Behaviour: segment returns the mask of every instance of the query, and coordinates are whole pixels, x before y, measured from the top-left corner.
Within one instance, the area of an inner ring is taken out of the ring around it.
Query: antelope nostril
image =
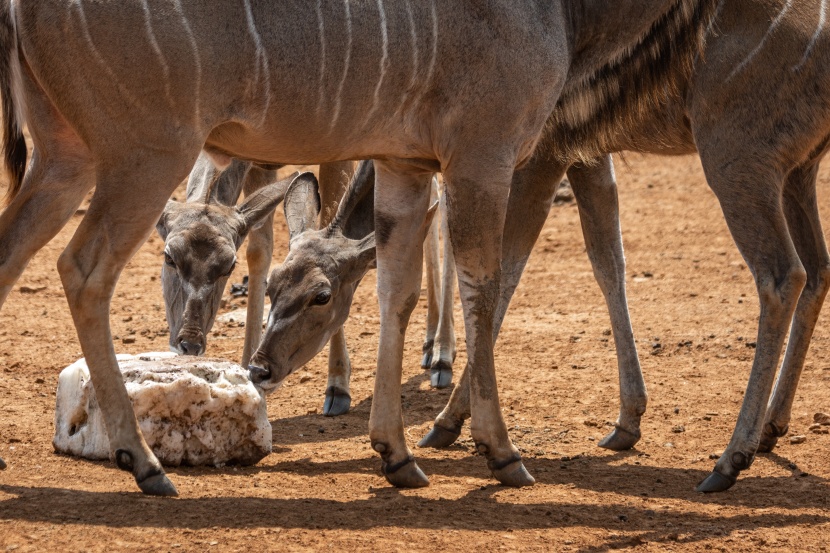
[[[201,344],[190,342],[186,340],[183,340],[179,343],[181,352],[185,355],[197,356],[201,354],[202,348]]]
[[[268,380],[271,378],[271,373],[270,369],[268,369],[254,365],[249,365],[249,376],[251,381],[256,385]]]

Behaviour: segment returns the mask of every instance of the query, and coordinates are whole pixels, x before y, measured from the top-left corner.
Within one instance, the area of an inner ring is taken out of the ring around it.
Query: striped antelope
[[[320,186],[313,174],[295,175],[273,184],[276,177],[275,168],[234,160],[228,168],[220,173],[206,155],[201,155],[189,177],[185,203],[169,201],[156,227],[165,243],[162,283],[169,329],[171,350],[184,355],[200,355],[205,352],[207,335],[212,327],[226,283],[236,263],[236,252],[249,233],[250,238],[246,253],[250,278],[242,366],[248,366],[252,352],[260,343],[263,326],[251,323],[263,320],[265,285],[273,251],[273,210],[283,199],[290,183],[297,181],[296,190],[314,190],[306,199],[315,203],[315,220],[307,222],[309,230],[329,224],[354,170],[352,162],[322,164]],[[432,369],[433,386],[444,387],[450,384],[455,345],[452,323],[452,290],[454,271],[451,255],[445,255],[444,277],[439,276],[437,221],[430,225],[430,234],[424,244],[427,271],[428,309],[424,367],[429,368],[434,349],[436,362]],[[348,412],[351,400],[350,391],[351,366],[342,328],[351,302],[350,298],[337,325],[315,326],[311,331],[325,336],[321,344],[294,368],[299,368],[321,350],[327,341],[330,345],[328,378],[323,409],[323,415],[336,416]],[[305,333],[301,341],[307,345],[318,342]],[[235,207],[243,188],[247,197],[239,207]],[[349,282],[356,286],[359,277]],[[371,207],[367,216],[373,217]],[[442,284],[448,292],[441,291]]]
[[[316,187],[313,182],[301,182],[290,186],[285,198],[285,212],[290,234],[290,249],[285,261],[274,268],[268,281],[268,294],[271,300],[271,307],[263,340],[254,356],[250,369],[251,377],[255,384],[267,392],[275,390],[287,376],[301,367],[317,354],[347,318],[357,286],[366,273],[376,262],[374,207],[375,170],[372,161],[363,161],[330,223],[318,230],[316,225],[320,204]],[[439,323],[432,331],[436,361],[431,368],[431,384],[438,388],[447,387],[451,381],[455,345],[452,333],[452,293],[455,277],[450,248],[445,247],[442,287],[430,296],[440,297],[439,317],[426,317]],[[433,204],[415,240],[421,240],[427,234],[424,250],[427,256],[430,249],[437,258],[437,240],[428,240],[439,222],[434,218],[438,208],[438,182],[433,178]],[[425,356],[432,354],[432,348],[428,348],[430,332],[429,327]],[[428,273],[437,269],[437,263],[427,263]],[[351,401],[346,387],[346,399]],[[439,311],[431,306],[429,311]]]
[[[369,435],[388,481],[399,486],[422,486],[428,483],[405,442],[400,399],[402,353],[405,328],[418,297],[422,257],[417,240],[429,205],[431,174],[441,170],[446,180],[448,226],[457,267],[470,368],[471,433],[495,478],[515,487],[534,483],[510,439],[500,411],[493,356],[493,329],[500,288],[501,242],[513,170],[529,162],[543,134],[559,155],[594,153],[630,120],[642,116],[675,90],[666,84],[689,68],[715,4],[714,0],[486,0],[471,2],[332,0],[265,4],[219,0],[126,0],[114,3],[83,0],[4,0],[0,6],[0,91],[3,95],[7,163],[12,175],[8,206],[0,218],[0,300],[4,300],[29,258],[64,225],[91,186],[96,188],[89,210],[59,261],[59,270],[106,424],[117,466],[132,473],[144,493],[169,495],[177,492],[141,436],[117,367],[108,319],[112,291],[123,266],[150,233],[173,189],[185,178],[203,149],[221,169],[234,157],[256,162],[305,164],[367,158],[376,159],[375,218],[381,330]],[[21,125],[25,120],[33,137],[34,155],[27,171]]]
[[[671,155],[699,152],[709,185],[719,200],[730,231],[755,280],[760,302],[760,314],[756,351],[745,396],[732,439],[709,476],[697,486],[701,492],[720,492],[734,485],[740,472],[749,468],[757,451],[770,452],[788,429],[795,393],[815,325],[830,284],[830,263],[816,203],[817,166],[830,147],[830,101],[824,91],[830,79],[830,32],[826,0],[795,1],[723,0],[704,50],[688,80],[680,83],[681,98],[635,124],[604,147],[606,151],[630,150]],[[610,231],[603,235],[585,230],[586,245],[611,312],[619,362],[622,407],[615,431],[600,444],[617,450],[633,446],[640,438],[640,417],[646,408],[646,395],[624,302],[624,266],[621,241],[613,242],[615,264],[596,263],[597,243],[607,241]],[[584,221],[602,221],[607,230],[617,220],[616,185],[609,156],[590,166],[574,166],[567,171]],[[468,374],[464,373],[448,405],[421,444],[436,447],[452,444],[469,413]],[[522,217],[527,239],[514,245],[516,258],[526,259],[544,221],[541,209]],[[550,193],[541,185],[527,188],[523,200],[542,205]],[[566,165],[549,159],[547,173],[561,174]],[[789,338],[777,381],[775,375],[789,327]],[[506,308],[504,281],[500,309]],[[585,205],[602,206],[603,214]],[[504,252],[511,250],[505,237]]]

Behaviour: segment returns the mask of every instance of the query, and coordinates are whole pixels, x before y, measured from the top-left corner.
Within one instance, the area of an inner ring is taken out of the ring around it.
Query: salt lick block
[[[219,465],[227,463],[254,464],[272,451],[272,429],[267,417],[265,400],[250,381],[246,370],[234,363],[223,360],[182,356],[163,352],[134,355],[117,355],[119,365],[144,438],[162,464],[170,466],[187,465]],[[56,451],[95,460],[112,458],[105,426],[85,360],[81,359],[63,370],[60,375],[58,384],[53,445]]]

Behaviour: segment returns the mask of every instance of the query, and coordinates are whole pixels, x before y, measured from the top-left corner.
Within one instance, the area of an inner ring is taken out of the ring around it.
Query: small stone
[[[675,407],[674,410],[674,414],[678,414],[680,413],[680,409],[679,407]]]
[[[666,442],[663,446],[666,448],[673,448],[675,447],[673,443],[671,442]]]
[[[809,431],[816,433],[820,433],[823,429],[821,424],[815,423],[811,424],[808,428]]]
[[[135,335],[130,335],[123,337],[121,341],[125,344],[132,344],[136,342],[136,338]]]
[[[795,444],[793,445],[800,444],[806,442],[806,436],[802,435],[794,435],[796,436],[791,436],[789,440],[791,444]]]
[[[677,425],[673,427],[672,428],[672,432],[675,433],[681,433],[685,432],[685,427],[682,425]]]
[[[628,519],[627,515],[622,514],[618,514],[620,515],[617,515],[618,520],[622,522],[627,522],[628,520]]]
[[[27,286],[21,286],[19,289],[20,292],[26,294],[33,294],[46,290],[46,286],[31,287]]]
[[[819,424],[824,425],[830,426],[830,414],[820,412],[815,414],[813,418],[814,422]]]
[[[709,455],[709,459],[713,460],[717,460],[721,457],[723,453],[722,451],[717,451],[719,452],[714,452]]]
[[[312,380],[312,377],[309,375],[302,375],[300,379],[300,383],[304,383],[308,382]]]

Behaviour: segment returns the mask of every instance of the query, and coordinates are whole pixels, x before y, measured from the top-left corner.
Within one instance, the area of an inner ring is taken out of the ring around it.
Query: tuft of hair
[[[21,188],[27,160],[27,147],[22,131],[22,125],[15,102],[12,83],[17,53],[17,39],[11,12],[11,3],[7,0],[1,0],[0,5],[0,94],[2,98],[3,132],[3,148],[5,165],[10,177],[10,184],[4,200],[6,206],[16,196]]]
[[[673,6],[654,22],[648,31],[619,57],[608,62],[586,78],[567,83],[558,103],[547,122],[543,142],[543,152],[567,163],[579,162],[588,163],[598,156],[612,150],[617,137],[669,103],[682,100],[683,89],[691,74],[696,58],[702,54],[706,33],[717,11],[718,0],[676,0]]]
[[[3,157],[9,177],[9,185],[3,205],[8,205],[20,191],[23,181],[23,175],[26,171],[26,158],[28,154],[26,147],[26,140],[23,136],[22,125],[12,91],[12,81],[17,54],[17,36],[12,18],[11,3],[7,0],[3,0],[0,4],[0,94],[3,98]]]

